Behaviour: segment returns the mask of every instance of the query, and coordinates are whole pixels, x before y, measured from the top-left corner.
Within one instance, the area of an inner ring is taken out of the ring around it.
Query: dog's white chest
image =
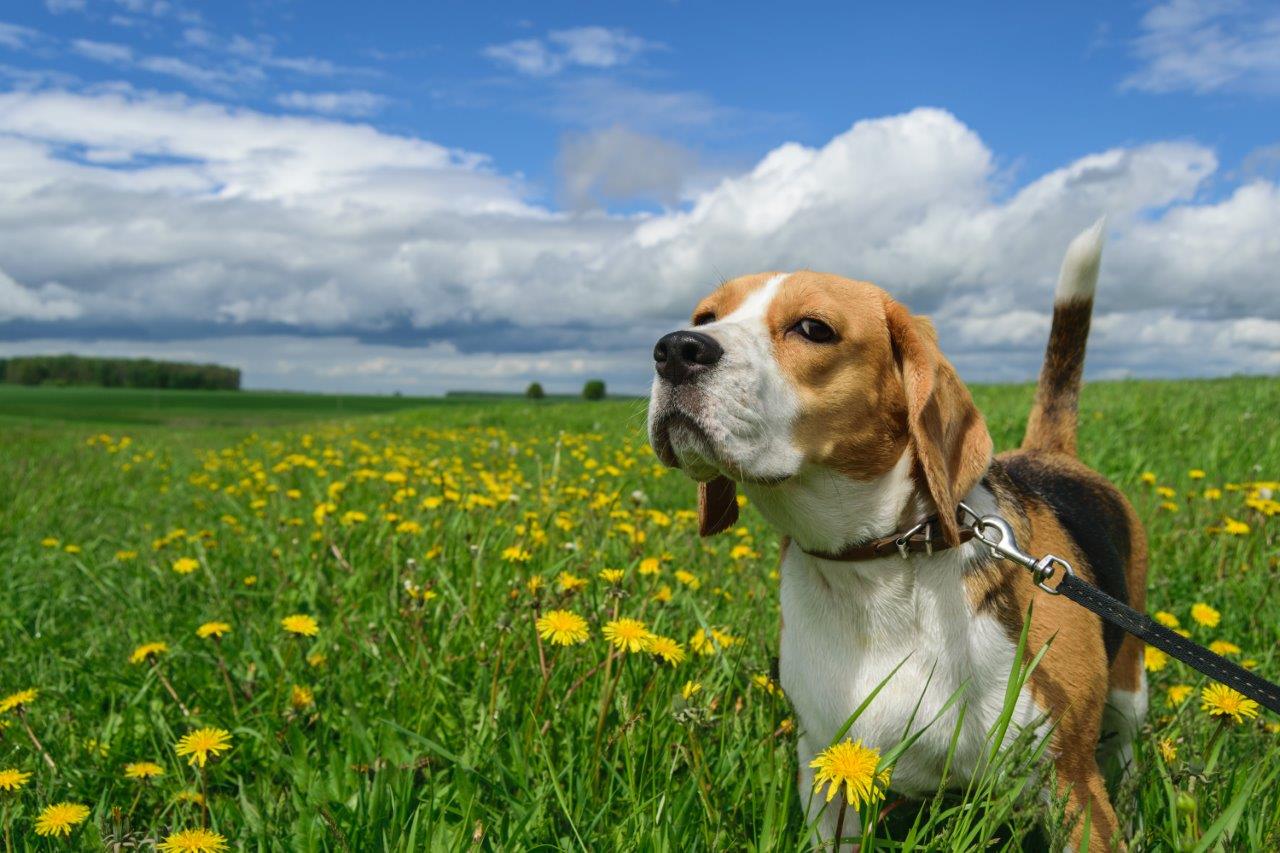
[[[801,733],[801,764],[827,746],[859,704],[902,663],[846,736],[886,752],[912,731],[927,730],[897,762],[891,787],[904,794],[925,795],[937,790],[962,703],[968,703],[953,762],[952,785],[964,784],[980,767],[988,749],[986,735],[1000,715],[1016,648],[1001,625],[988,616],[974,616],[960,576],[965,548],[907,561],[896,557],[866,563],[838,563],[816,560],[792,545],[783,559],[781,590],[783,624],[780,655],[781,683],[797,712]],[[1018,701],[1011,730],[1033,723],[1040,717],[1025,687]],[[962,694],[947,712],[938,716],[956,691]]]

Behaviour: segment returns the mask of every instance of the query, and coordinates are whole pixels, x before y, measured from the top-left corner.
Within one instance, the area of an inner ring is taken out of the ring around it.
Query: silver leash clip
[[[993,556],[1011,561],[1030,571],[1038,587],[1049,594],[1060,595],[1059,590],[1045,583],[1056,574],[1056,567],[1061,567],[1064,576],[1075,574],[1068,561],[1050,553],[1038,559],[1019,549],[1012,528],[1006,520],[997,515],[980,516],[961,501],[958,507],[972,519],[971,527],[976,538],[989,547]]]

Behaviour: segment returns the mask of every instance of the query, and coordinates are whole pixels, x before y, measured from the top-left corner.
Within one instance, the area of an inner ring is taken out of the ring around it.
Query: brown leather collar
[[[807,554],[821,559],[844,562],[860,562],[897,555],[905,558],[908,554],[919,553],[933,554],[954,547],[942,539],[937,516],[931,516],[903,532],[846,547],[835,553],[830,553],[801,549]],[[975,538],[975,532],[965,525],[959,528],[959,544],[964,544]]]

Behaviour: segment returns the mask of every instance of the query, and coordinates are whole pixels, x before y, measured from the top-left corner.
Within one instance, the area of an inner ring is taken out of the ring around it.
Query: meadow
[[[0,393],[0,838],[5,850],[129,849],[194,850],[800,850],[808,846],[795,780],[795,721],[770,672],[778,637],[777,539],[748,504],[736,529],[711,541],[697,539],[691,483],[659,466],[644,440],[643,402],[426,401],[243,394],[7,389]],[[1272,679],[1279,678],[1280,380],[1236,378],[1210,381],[1092,383],[1082,395],[1081,457],[1125,489],[1148,528],[1152,560],[1148,610]],[[1148,654],[1152,710],[1137,743],[1138,773],[1113,799],[1137,850],[1280,850],[1280,725],[1269,715],[1215,716],[1201,706],[1206,680],[1179,662]],[[864,849],[1039,849],[1056,841],[1038,827],[1048,806],[1016,774],[997,767],[968,795],[902,802],[892,791],[863,809],[873,836]],[[978,386],[975,391],[999,449],[1018,443],[1032,395],[1031,386]]]

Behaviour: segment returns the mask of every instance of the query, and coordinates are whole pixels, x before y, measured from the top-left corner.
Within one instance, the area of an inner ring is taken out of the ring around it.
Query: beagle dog
[[[1004,748],[1025,728],[1047,738],[1059,794],[1066,797],[1071,845],[1078,846],[1087,822],[1091,850],[1123,845],[1097,762],[1100,740],[1130,762],[1130,743],[1148,706],[1141,644],[1068,600],[1041,593],[1027,570],[996,558],[961,521],[958,504],[1007,519],[1025,552],[1063,556],[1082,578],[1140,610],[1145,607],[1146,542],[1142,527],[1123,493],[1076,458],[1077,403],[1102,246],[1102,221],[1073,240],[1062,264],[1047,351],[1021,449],[998,454],[968,390],[939,350],[933,325],[872,284],[808,270],[750,275],[726,282],[696,306],[691,325],[658,340],[648,421],[651,444],[660,459],[698,481],[701,535],[717,533],[736,523],[739,487],[782,536],[780,681],[799,718],[799,796],[820,843],[858,835],[858,814],[839,798],[828,805],[812,792],[810,760],[826,746],[876,685],[889,681],[846,735],[885,752],[911,731],[925,731],[894,765],[890,787],[905,796],[928,797],[938,789],[954,733],[955,753],[946,782],[959,790],[984,767],[989,732],[1000,715],[1029,603],[1034,602],[1025,657],[1049,648],[1021,690]],[[957,690],[962,701],[942,709]]]

